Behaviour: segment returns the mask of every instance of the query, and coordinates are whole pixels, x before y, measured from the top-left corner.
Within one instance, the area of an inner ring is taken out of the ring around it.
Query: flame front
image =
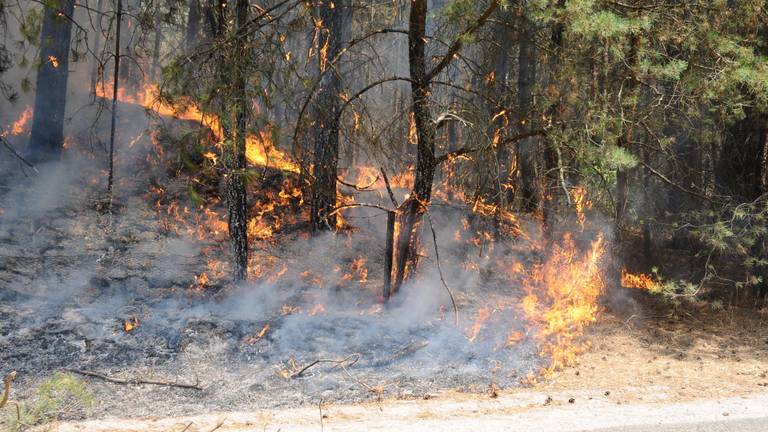
[[[10,134],[15,136],[22,134],[26,130],[27,126],[33,115],[33,111],[31,107],[27,106],[24,111],[20,114],[19,118],[11,124],[8,128]],[[4,131],[0,136],[5,137],[8,133],[8,131]]]
[[[595,321],[598,310],[597,302],[604,289],[601,264],[605,251],[605,243],[602,235],[598,235],[587,252],[580,254],[577,245],[570,234],[565,234],[560,244],[553,245],[548,259],[542,264],[535,267],[530,282],[526,287],[528,293],[523,302],[523,309],[528,319],[540,326],[537,337],[542,349],[541,354],[551,358],[551,364],[546,370],[550,372],[574,364],[577,355],[587,349],[589,345],[578,340],[588,325]]]
[[[125,88],[119,88],[117,98],[121,102],[139,105],[160,115],[171,116],[184,120],[195,121],[210,129],[219,142],[223,141],[224,133],[220,120],[217,116],[203,112],[198,106],[188,101],[183,110],[163,101],[159,97],[159,88],[153,84],[147,84],[135,95],[126,93]],[[299,172],[299,167],[283,152],[277,149],[272,142],[268,133],[261,131],[255,134],[249,134],[246,138],[246,156],[249,162],[255,165],[265,166],[295,173]],[[112,99],[112,85],[103,83],[96,87],[96,96],[107,99]]]

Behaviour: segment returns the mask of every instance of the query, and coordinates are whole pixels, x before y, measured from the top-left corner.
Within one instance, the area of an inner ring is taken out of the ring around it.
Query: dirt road
[[[80,423],[61,424],[52,429],[61,432],[104,431],[126,432],[139,431],[210,431],[221,422],[220,432],[265,431],[299,432],[320,431],[473,431],[575,432],[579,431],[612,432],[671,432],[720,431],[763,432],[768,430],[768,393],[721,399],[707,399],[685,402],[664,402],[665,396],[663,389],[647,389],[646,399],[656,397],[656,401],[649,403],[620,404],[608,396],[595,392],[583,392],[573,399],[573,404],[562,400],[566,395],[553,396],[542,393],[517,393],[496,398],[472,396],[439,397],[433,400],[398,401],[349,406],[328,406],[320,407],[295,409],[213,414],[192,417],[139,420],[103,420]]]

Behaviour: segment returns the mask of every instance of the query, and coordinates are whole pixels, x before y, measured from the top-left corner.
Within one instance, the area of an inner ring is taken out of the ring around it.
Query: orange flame
[[[621,269],[621,283],[622,287],[646,290],[653,292],[661,291],[661,285],[649,275],[640,273],[636,274],[630,273],[625,269]]]
[[[597,302],[604,289],[601,268],[601,261],[605,251],[604,239],[601,234],[592,242],[590,250],[581,255],[570,234],[564,234],[561,244],[553,245],[550,257],[541,265],[534,269],[532,283],[527,286],[528,294],[523,301],[523,309],[527,317],[541,327],[537,337],[542,348],[542,354],[551,357],[551,365],[545,372],[550,372],[575,363],[576,356],[588,348],[588,344],[580,343],[578,339],[583,333],[586,326],[595,321],[598,310]]]
[[[220,120],[217,116],[203,112],[200,107],[188,100],[183,110],[160,99],[158,86],[151,84],[146,84],[137,95],[126,94],[125,88],[118,89],[118,98],[120,102],[140,105],[163,116],[172,116],[184,120],[195,121],[209,128],[220,142],[224,139],[224,133]],[[270,167],[292,172],[299,172],[299,167],[283,152],[275,148],[267,132],[261,131],[256,134],[249,134],[246,138],[246,156],[249,162],[255,165]],[[107,99],[112,99],[112,86],[102,83],[96,87],[96,96]]]
[[[24,132],[29,121],[32,117],[33,112],[31,107],[27,106],[24,111],[20,114],[19,118],[15,121],[8,127],[11,135],[19,135]],[[9,133],[6,131],[0,136],[4,137]]]

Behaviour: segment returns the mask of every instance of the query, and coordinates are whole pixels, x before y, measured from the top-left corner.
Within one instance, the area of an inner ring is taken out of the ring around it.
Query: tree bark
[[[339,126],[338,115],[340,107],[341,77],[338,69],[328,70],[331,61],[337,57],[342,49],[345,24],[344,20],[348,17],[349,0],[338,0],[334,3],[326,1],[318,5],[319,19],[323,24],[317,46],[319,66],[319,72],[322,76],[317,95],[316,113],[316,129],[313,166],[313,184],[310,219],[313,230],[333,230],[336,226],[336,215],[332,214],[336,206],[337,184],[337,174],[339,155]]]
[[[228,155],[228,173],[226,177],[226,184],[228,211],[228,225],[233,257],[233,279],[236,283],[247,278],[248,258],[246,179],[246,141],[247,115],[246,72],[249,55],[248,44],[245,35],[237,35],[235,41],[235,51],[232,56],[233,62],[232,78],[233,86],[231,97],[234,105],[234,131],[231,148]],[[248,0],[237,0],[235,7],[236,23],[235,31],[239,33],[246,25],[248,17]]]
[[[430,84],[427,78],[426,61],[426,19],[428,11],[428,2],[424,0],[413,0],[411,4],[409,24],[409,59],[412,103],[417,139],[417,152],[416,175],[412,196],[397,208],[397,217],[394,240],[394,276],[390,296],[398,292],[409,272],[414,270],[417,264],[418,230],[431,196],[436,163],[435,150],[435,127],[432,121],[429,104]]]
[[[29,152],[29,158],[32,162],[58,159],[62,153],[64,139],[63,131],[67,92],[68,71],[72,22],[70,20],[74,11],[74,0],[60,0],[46,3],[41,33],[40,64],[36,80],[36,89]]]
[[[96,20],[94,34],[95,32],[94,41],[94,52],[96,56],[100,56],[101,47],[103,36],[103,24],[101,12],[103,8],[103,0],[99,0],[96,7]],[[97,87],[99,83],[101,68],[100,57],[96,57],[93,61],[91,72],[91,91],[95,96]]]
[[[150,76],[153,81],[157,81],[157,75],[160,69],[159,61],[160,57],[160,50],[162,38],[162,13],[160,4],[157,4],[154,11],[154,31],[155,31],[152,55],[151,73]]]
[[[201,11],[200,0],[189,0],[188,4],[189,6],[185,36],[185,49],[187,54],[191,54],[196,48],[199,42],[199,37],[200,25],[202,17]]]
[[[628,204],[628,174],[626,169],[622,168],[618,168],[616,174],[616,211],[615,215],[616,235],[616,239],[620,241]],[[626,59],[625,78],[627,82],[627,96],[632,102],[631,112],[634,112],[636,102],[634,102],[638,87],[638,82],[635,76],[634,70],[637,66],[639,60],[638,53],[641,41],[639,34],[633,33],[630,38],[630,45],[628,54]],[[633,130],[631,126],[627,124],[623,124],[621,133],[617,141],[617,147],[628,150],[632,139]]]
[[[520,24],[521,28],[518,61],[519,70],[518,81],[518,93],[519,125],[520,133],[526,133],[532,130],[533,117],[532,112],[537,73],[537,52],[535,42],[535,29],[534,24],[525,14],[524,9],[521,14]],[[521,180],[521,189],[522,209],[527,212],[532,212],[538,210],[541,202],[537,158],[539,137],[530,137],[520,141],[518,145],[519,165]]]
[[[120,53],[122,11],[122,0],[117,0],[115,42],[114,65],[112,96],[111,124],[110,133],[108,180],[107,188],[109,200],[109,206],[111,210],[112,205],[114,170],[114,156],[116,132],[116,120],[117,116],[120,62],[121,58]]]
[[[554,219],[556,212],[556,200],[561,161],[558,143],[550,138],[546,138],[544,151],[545,171],[545,180],[544,191],[542,195],[543,227],[543,233],[548,240],[552,240],[553,236]],[[550,84],[558,93],[552,96],[556,98],[549,107],[548,114],[550,124],[557,124],[562,106],[561,101],[562,97],[556,87],[561,71],[561,59],[564,42],[564,35],[565,27],[559,16],[552,29],[551,39],[553,51],[550,66]],[[556,7],[561,11],[565,8],[566,0],[558,0]]]
[[[417,141],[417,157],[415,182],[411,196],[398,207],[394,241],[394,257],[393,282],[390,292],[390,296],[397,293],[408,275],[415,271],[418,263],[418,234],[420,226],[431,199],[432,189],[438,159],[435,154],[435,140],[436,126],[433,121],[429,101],[431,90],[431,81],[447,67],[463,45],[463,39],[471,34],[483,25],[498,6],[497,1],[493,0],[476,21],[471,25],[451,44],[443,57],[431,70],[427,71],[426,44],[426,20],[428,12],[428,0],[412,0],[409,21],[409,59],[411,94]]]

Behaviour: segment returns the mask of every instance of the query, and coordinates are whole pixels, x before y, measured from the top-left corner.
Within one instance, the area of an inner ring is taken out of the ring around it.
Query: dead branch
[[[424,82],[428,83],[450,64],[454,57],[461,50],[466,39],[481,27],[482,27],[499,5],[498,0],[492,0],[491,2],[484,12],[456,38],[438,64],[424,76]]]
[[[335,367],[341,366],[348,361],[353,358],[355,359],[349,363],[349,366],[353,365],[359,361],[360,355],[356,353],[345,358],[340,360],[330,359],[317,359],[313,361],[301,369],[290,376],[290,378],[297,378],[301,376],[309,369],[318,364],[325,363],[334,363],[337,365]]]
[[[209,431],[209,432],[213,432],[219,429],[223,426],[226,419],[221,419],[214,428]]]
[[[430,342],[426,341],[413,341],[387,358],[379,360],[373,363],[373,367],[380,367],[391,364],[393,362],[407,355],[412,354],[428,346]]]
[[[366,191],[368,190],[375,185],[375,184],[379,179],[378,175],[370,184],[369,184],[365,186],[362,186],[344,181],[342,178],[337,176],[337,182],[343,185],[354,189],[358,191]]]
[[[438,164],[455,158],[459,156],[476,152],[486,149],[488,147],[482,147],[478,148],[474,147],[463,147],[461,148],[447,153],[437,157],[435,161]],[[499,144],[500,146],[519,141],[523,139],[535,136],[546,135],[545,131],[541,130],[536,130],[509,137]]]
[[[38,174],[41,174],[36,167],[30,162],[21,155],[10,145],[5,138],[0,135],[0,140],[7,149],[17,158],[23,163],[34,171]]]
[[[11,385],[16,378],[17,374],[15,370],[6,375],[3,379],[3,396],[0,400],[0,408],[2,408],[7,404],[9,397]]]
[[[455,317],[455,323],[458,327],[459,321],[459,315],[457,305],[452,291],[447,284],[444,278],[443,273],[441,267],[436,234],[432,221],[430,214],[427,211],[427,217],[430,227],[433,239],[434,248],[436,257],[436,263],[438,271],[441,281],[443,285],[450,297]]]
[[[174,387],[202,391],[203,389],[199,384],[199,380],[196,379],[195,384],[189,384],[165,381],[138,379],[139,378],[127,379],[116,378],[90,371],[66,368],[65,371],[81,375],[100,379],[111,383],[125,385],[143,385],[141,384]]]
[[[399,206],[396,199],[392,189],[387,175],[383,167],[380,167],[380,171],[382,175],[387,190],[391,201],[393,204],[394,208],[397,208]]]

